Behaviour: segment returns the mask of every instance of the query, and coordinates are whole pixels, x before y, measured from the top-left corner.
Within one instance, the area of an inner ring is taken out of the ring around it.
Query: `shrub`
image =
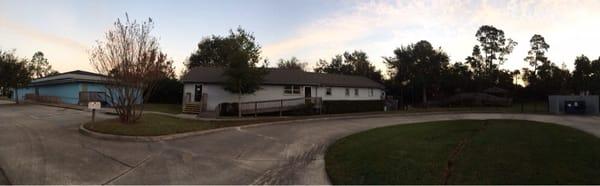
[[[323,113],[328,114],[350,113],[359,112],[382,111],[383,111],[384,107],[384,100],[359,100],[355,101],[341,100],[336,100],[334,101],[323,101]]]

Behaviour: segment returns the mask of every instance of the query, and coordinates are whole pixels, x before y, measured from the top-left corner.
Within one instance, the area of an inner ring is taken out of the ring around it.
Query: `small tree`
[[[27,65],[27,60],[23,59],[20,59],[14,55],[14,51],[12,52],[6,52],[0,51],[0,87],[7,88],[14,88],[15,92],[13,96],[17,96],[15,98],[16,103],[19,103],[18,89],[27,85],[31,80],[31,72]]]
[[[260,89],[260,83],[262,82],[264,74],[266,73],[265,69],[258,68],[253,64],[250,61],[251,56],[246,52],[240,50],[234,49],[240,45],[233,43],[228,45],[233,49],[230,51],[239,51],[226,56],[227,65],[225,68],[224,75],[227,79],[224,87],[227,91],[238,94],[238,117],[242,117],[241,106],[241,99],[242,95],[246,94],[250,94]]]
[[[114,108],[119,116],[121,122],[126,123],[133,123],[141,118],[144,107],[143,104],[152,93],[156,86],[157,82],[167,76],[168,72],[172,72],[172,61],[168,60],[166,55],[161,52],[156,38],[149,34],[153,28],[152,18],[140,23],[134,20],[130,20],[127,14],[123,22],[119,19],[114,23],[114,27],[107,32],[104,41],[97,41],[97,45],[92,49],[90,59],[91,63],[99,73],[106,75],[106,79],[107,98]]]

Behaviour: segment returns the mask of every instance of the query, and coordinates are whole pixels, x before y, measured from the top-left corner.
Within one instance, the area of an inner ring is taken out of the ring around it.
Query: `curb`
[[[525,113],[509,113],[487,112],[428,112],[426,113],[410,113],[388,114],[359,115],[357,116],[346,116],[332,117],[314,118],[280,121],[260,123],[238,126],[227,127],[219,128],[197,131],[173,134],[154,136],[131,136],[110,134],[92,131],[84,127],[84,123],[80,124],[79,131],[82,135],[105,140],[122,141],[137,142],[153,142],[166,141],[178,139],[193,136],[200,136],[228,130],[251,128],[274,125],[280,125],[304,122],[315,121],[338,120],[351,119],[378,118],[405,116],[414,116],[431,115],[435,114],[439,115],[460,114],[527,114]],[[545,115],[543,114],[528,114],[531,115]]]

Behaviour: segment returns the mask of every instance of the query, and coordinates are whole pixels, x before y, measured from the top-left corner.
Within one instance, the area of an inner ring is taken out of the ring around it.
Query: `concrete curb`
[[[228,130],[251,128],[275,125],[280,125],[304,122],[315,121],[337,120],[352,119],[360,119],[382,117],[415,116],[422,116],[435,114],[437,115],[460,114],[516,114],[539,115],[546,115],[544,114],[513,113],[484,112],[427,112],[425,113],[409,113],[387,114],[360,115],[354,116],[349,116],[327,117],[292,120],[260,123],[238,126],[227,127],[182,133],[173,134],[156,136],[130,136],[109,134],[92,131],[84,127],[84,123],[81,124],[79,128],[79,132],[84,135],[95,138],[106,140],[138,142],[155,142],[173,140],[193,136],[199,136],[218,132]]]

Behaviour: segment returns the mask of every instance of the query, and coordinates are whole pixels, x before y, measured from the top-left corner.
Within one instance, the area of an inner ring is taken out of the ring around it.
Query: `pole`
[[[95,121],[95,110],[97,109],[92,109],[92,123],[96,122]]]
[[[280,102],[280,110],[279,108],[280,112],[280,118],[282,116],[283,106],[283,99],[281,99]]]

